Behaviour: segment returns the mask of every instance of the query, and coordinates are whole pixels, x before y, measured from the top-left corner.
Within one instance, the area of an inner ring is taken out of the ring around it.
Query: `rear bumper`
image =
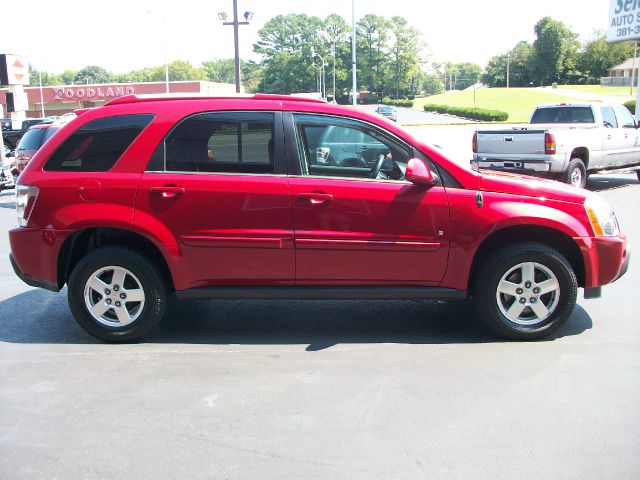
[[[32,278],[25,274],[18,266],[12,254],[10,252],[9,257],[10,262],[15,273],[23,282],[30,286],[34,287],[43,288],[51,291],[58,292],[59,290],[57,284],[52,283],[45,280],[40,280]]]
[[[471,163],[474,168],[523,173],[527,173],[534,172],[543,173],[551,171],[551,162],[545,161],[512,160],[498,160],[486,159],[484,160],[472,160]]]
[[[11,251],[10,260],[16,275],[28,285],[55,291],[59,291],[60,287],[58,280],[58,260],[61,249],[64,242],[72,232],[60,230],[16,227],[9,230],[9,238]]]

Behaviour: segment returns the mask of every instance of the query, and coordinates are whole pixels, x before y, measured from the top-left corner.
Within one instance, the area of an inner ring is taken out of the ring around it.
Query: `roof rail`
[[[153,101],[195,100],[244,99],[249,99],[267,101],[290,101],[299,102],[326,103],[325,100],[277,94],[266,94],[262,93],[252,94],[220,95],[221,96],[197,94],[187,94],[182,93],[178,94],[163,94],[141,95],[133,94],[115,98],[104,105],[115,105]]]

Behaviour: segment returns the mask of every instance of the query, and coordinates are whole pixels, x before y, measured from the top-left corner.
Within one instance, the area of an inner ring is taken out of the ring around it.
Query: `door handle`
[[[611,139],[611,135],[608,135],[607,138],[609,141]]]
[[[151,187],[150,192],[153,194],[160,194],[164,198],[173,198],[177,196],[181,195],[185,193],[185,188],[176,186],[162,186],[158,187]]]
[[[312,192],[314,193],[302,193],[297,196],[300,199],[308,202],[312,205],[319,205],[327,203],[333,201],[333,195],[329,194],[322,193],[318,193]]]

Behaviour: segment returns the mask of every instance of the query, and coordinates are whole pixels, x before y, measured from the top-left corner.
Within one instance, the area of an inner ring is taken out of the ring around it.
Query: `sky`
[[[232,17],[233,0],[110,0],[105,2],[92,0],[67,0],[60,2],[37,0],[9,0],[3,3],[2,14],[3,29],[0,38],[0,52],[22,55],[37,68],[53,73],[60,73],[66,69],[78,70],[88,65],[99,65],[116,74],[165,63],[165,20],[168,61],[186,60],[197,66],[203,61],[234,56],[233,27],[221,25],[217,13],[225,10]],[[433,61],[474,62],[484,66],[492,56],[504,53],[521,40],[532,42],[535,38],[533,27],[541,17],[550,16],[565,23],[584,40],[591,38],[595,30],[605,31],[607,27],[609,0],[355,0],[356,21],[368,13],[390,17],[396,15],[406,18],[410,25],[418,29],[427,45],[426,55]],[[293,0],[237,0],[240,18],[246,10],[255,13],[250,25],[240,27],[240,54],[243,59],[260,60],[251,50],[258,37],[258,31],[266,21],[279,14],[302,13],[324,17],[331,13],[338,13],[351,25],[352,9],[350,0],[297,1]]]

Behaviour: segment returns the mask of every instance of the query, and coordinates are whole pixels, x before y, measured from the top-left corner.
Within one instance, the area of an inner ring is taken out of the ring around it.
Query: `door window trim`
[[[185,174],[230,175],[271,176],[281,176],[287,174],[288,168],[284,142],[284,129],[281,111],[267,110],[205,110],[191,113],[175,123],[155,147],[152,155],[145,169],[145,173]],[[273,147],[273,157],[274,171],[265,173],[243,172],[198,172],[190,170],[166,170],[166,146],[165,141],[174,133],[177,128],[185,122],[199,115],[213,115],[217,117],[221,120],[236,121],[238,122],[255,120],[257,114],[263,114],[265,113],[273,115],[272,133]],[[163,170],[149,169],[152,163],[156,152],[161,145],[163,145]]]

